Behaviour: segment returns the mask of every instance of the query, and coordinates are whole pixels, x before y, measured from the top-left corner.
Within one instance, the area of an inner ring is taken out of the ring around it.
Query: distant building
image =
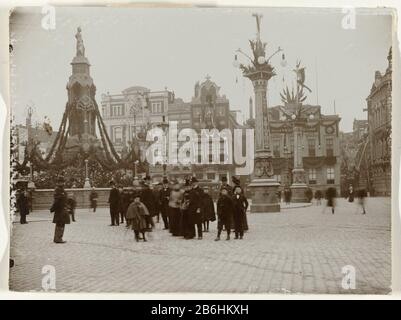
[[[334,187],[340,192],[340,148],[339,123],[341,119],[336,115],[325,115],[321,113],[321,107],[317,105],[302,105],[301,117],[304,121],[303,132],[303,139],[300,146],[303,157],[303,168],[305,169],[306,183],[313,190],[324,190],[329,187]],[[292,172],[294,161],[294,137],[293,126],[287,116],[295,112],[295,107],[290,105],[269,107],[269,117],[273,159],[273,166],[275,178],[281,183],[281,188],[291,185],[293,181]]]
[[[237,123],[235,113],[230,110],[229,100],[219,92],[220,88],[208,76],[203,83],[196,82],[194,89],[194,94],[190,102],[186,102],[175,96],[174,92],[166,90],[162,91],[152,91],[147,88],[136,86],[128,88],[117,94],[103,94],[101,103],[102,115],[108,133],[117,152],[122,154],[128,151],[135,136],[140,135],[150,128],[157,126],[167,129],[171,121],[176,121],[178,132],[186,128],[193,128],[199,135],[202,129],[214,129],[221,130],[227,128],[231,129],[243,127]],[[221,164],[210,163],[202,165],[199,153],[195,161],[186,165],[178,164],[177,165],[158,163],[149,167],[149,174],[156,180],[160,180],[165,172],[170,178],[179,179],[194,175],[200,180],[218,183],[223,175],[228,176],[229,180],[235,173],[235,165],[224,164],[224,149],[221,145],[219,158]],[[177,148],[181,147],[184,142],[178,142]],[[198,154],[201,149],[198,145]]]
[[[51,147],[57,135],[57,132],[53,131],[50,133],[45,130],[45,128],[39,126],[39,124],[32,128],[31,117],[28,116],[25,125],[16,125],[15,131],[17,146],[18,144],[17,153],[17,158],[19,163],[22,163],[24,161],[26,148],[33,147],[34,142],[43,157],[46,155]],[[33,140],[32,144],[28,143]]]
[[[341,195],[346,196],[351,185],[355,188],[358,188],[357,173],[356,166],[357,168],[357,157],[359,149],[363,146],[367,138],[368,130],[368,120],[360,120],[354,119],[353,126],[353,131],[345,133],[340,132],[340,142],[341,164]]]
[[[392,49],[390,48],[388,56],[388,66],[384,74],[379,71],[375,71],[375,78],[369,95],[367,98],[368,126],[368,137],[364,144],[362,144],[358,153],[358,165],[357,169],[359,174],[359,187],[367,189],[372,195],[383,196],[391,196],[391,133],[392,87]]]

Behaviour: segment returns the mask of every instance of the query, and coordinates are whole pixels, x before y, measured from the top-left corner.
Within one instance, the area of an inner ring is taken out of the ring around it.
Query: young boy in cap
[[[147,228],[147,216],[149,216],[149,212],[145,205],[140,201],[140,195],[141,194],[137,193],[133,196],[134,200],[128,207],[126,215],[126,219],[130,221],[130,224],[135,234],[135,238],[138,243],[139,239],[139,233],[141,233],[143,241],[146,242],[145,232]]]
[[[221,233],[224,227],[227,232],[227,236],[226,240],[230,240],[231,224],[233,218],[233,214],[234,208],[233,201],[231,197],[227,188],[222,188],[217,204],[218,226],[218,231],[217,238],[214,240],[219,242]]]

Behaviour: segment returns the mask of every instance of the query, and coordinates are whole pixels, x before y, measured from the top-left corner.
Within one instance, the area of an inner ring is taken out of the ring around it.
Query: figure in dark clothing
[[[94,209],[93,210],[93,212],[96,212],[97,206],[98,197],[98,193],[96,192],[94,187],[92,187],[92,191],[91,189],[89,200],[90,200],[90,208]]]
[[[20,189],[17,192],[16,198],[16,203],[20,216],[20,223],[23,224],[27,224],[26,216],[29,215],[29,202],[28,193],[26,190]]]
[[[169,187],[169,182],[166,177],[163,180],[163,188],[160,192],[161,213],[164,225],[164,230],[166,230],[169,228],[168,213],[168,206],[171,190]]]
[[[322,191],[318,190],[316,190],[315,193],[316,205],[321,205],[321,200],[323,196]]]
[[[203,231],[205,232],[209,232],[209,224],[211,220],[212,222],[216,220],[216,216],[214,204],[213,200],[209,193],[209,189],[208,188],[204,188],[203,192],[204,191],[202,199],[202,213],[203,227],[204,227]]]
[[[348,193],[348,200],[350,203],[354,202],[354,198],[355,196],[352,184],[349,188]]]
[[[169,200],[169,223],[170,231],[173,236],[181,236],[182,234],[181,224],[182,218],[180,206],[181,206],[183,194],[179,184],[177,182],[172,189]]]
[[[367,193],[365,189],[360,189],[362,190],[359,190],[357,195],[358,197],[358,204],[362,209],[362,214],[364,215],[366,214],[365,203],[365,199],[367,195]]]
[[[67,210],[67,195],[64,189],[64,177],[59,177],[57,181],[57,185],[54,192],[54,200],[52,205],[50,209],[50,212],[54,213],[53,222],[55,225],[54,242],[62,244],[66,242],[63,238],[65,228],[65,224],[70,224],[70,217]]]
[[[124,211],[124,203],[123,194],[124,188],[122,187],[120,187],[118,188],[120,197],[119,198],[119,217],[117,217],[117,221],[119,219],[120,222],[119,223],[123,224],[124,222],[126,211]]]
[[[287,186],[284,190],[284,200],[287,205],[290,205],[292,194],[292,192],[290,188],[288,187]]]
[[[192,216],[192,222],[195,227],[196,225],[196,227],[198,238],[200,241],[203,237],[202,226],[202,214],[201,210],[202,206],[203,191],[199,186],[198,181],[196,177],[192,177],[190,181],[191,185],[190,198],[190,209],[189,207],[191,218]]]
[[[76,199],[74,195],[74,193],[70,192],[67,197],[67,206],[66,206],[68,213],[71,217],[71,220],[74,222],[76,222],[75,215],[76,203]]]
[[[155,204],[156,200],[154,196],[153,192],[150,188],[147,182],[147,180],[146,180],[142,182],[141,201],[147,208],[150,214],[146,216],[147,222],[147,231],[152,231],[152,230],[155,226],[153,219],[153,217],[155,214]]]
[[[181,210],[182,221],[181,226],[181,232],[185,239],[193,239],[195,236],[195,229],[191,215],[193,213],[190,207],[191,199],[191,188],[190,181],[186,180],[184,188],[184,191],[180,208]]]
[[[129,189],[124,189],[122,193],[120,195],[122,203],[122,207],[121,210],[123,211],[125,219],[126,225],[127,226],[129,225],[128,221],[126,217],[126,214],[129,204],[133,201],[132,196],[133,196],[130,191]]]
[[[326,191],[327,207],[331,207],[332,214],[336,213],[335,212],[335,200],[337,192],[335,188],[331,187],[329,187]]]
[[[234,187],[233,192],[234,190],[233,201],[234,209],[233,214],[233,218],[235,234],[235,239],[243,239],[246,217],[246,213],[248,206],[248,202],[245,196],[241,187],[237,185],[237,186]]]
[[[120,193],[118,189],[116,187],[114,181],[110,181],[111,188],[108,201],[110,210],[111,224],[110,226],[118,226],[119,224],[120,201]]]
[[[219,198],[217,202],[218,227],[218,231],[217,238],[214,240],[216,241],[220,240],[221,233],[224,227],[227,232],[227,236],[226,240],[230,240],[231,224],[233,218],[234,206],[233,202],[232,197],[229,196],[229,190],[226,188],[222,188]]]
[[[160,188],[162,188],[158,185],[152,190],[155,201],[154,206],[154,211],[155,209],[154,215],[156,218],[156,222],[159,223],[160,221],[161,208],[160,197]]]
[[[146,216],[149,216],[149,212],[145,205],[140,201],[140,195],[135,193],[134,200],[129,206],[127,210],[126,217],[130,222],[131,227],[135,234],[136,241],[139,241],[139,235],[141,232],[143,241],[146,242],[145,234],[147,227],[147,221]]]

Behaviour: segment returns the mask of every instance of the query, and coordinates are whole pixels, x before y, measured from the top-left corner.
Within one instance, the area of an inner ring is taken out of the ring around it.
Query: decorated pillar
[[[294,121],[293,131],[294,137],[294,167],[292,171],[293,177],[293,182],[290,187],[292,195],[291,198],[291,202],[299,203],[300,202],[307,202],[306,191],[308,187],[306,181],[305,171],[303,167],[303,153],[302,149],[303,139],[303,128],[306,123],[306,119],[299,118]]]
[[[253,59],[251,59],[252,64],[248,66],[241,64],[240,67],[244,76],[251,80],[254,88],[255,120],[255,149],[254,170],[251,182],[248,186],[252,193],[252,197],[251,212],[279,212],[280,208],[277,195],[278,188],[280,184],[274,178],[272,156],[270,146],[271,143],[270,138],[268,113],[267,96],[267,87],[269,79],[275,75],[274,68],[269,64],[269,60],[265,58],[265,51],[266,43],[263,43],[260,38],[260,23],[261,15],[254,15],[256,18],[258,32],[256,40],[251,40],[250,42],[253,53]]]

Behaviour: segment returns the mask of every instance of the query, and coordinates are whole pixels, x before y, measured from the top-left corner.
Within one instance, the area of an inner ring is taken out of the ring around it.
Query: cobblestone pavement
[[[17,291],[42,291],[42,266],[53,265],[56,271],[56,291],[79,292],[208,292],[231,293],[384,293],[390,292],[391,273],[390,222],[390,198],[369,198],[367,202],[367,216],[357,213],[356,204],[339,200],[336,214],[332,215],[329,209],[323,214],[324,205],[284,210],[280,213],[248,214],[250,230],[243,240],[235,240],[214,242],[216,223],[211,223],[211,232],[205,234],[203,240],[186,240],[171,237],[158,223],[155,231],[148,235],[149,242],[135,242],[134,235],[123,226],[109,227],[108,210],[104,208],[93,214],[86,210],[78,210],[76,223],[66,226],[65,239],[68,243],[61,245],[52,243],[54,226],[50,220],[50,212],[35,212],[27,218],[36,220],[26,225],[14,224],[11,254],[16,263],[10,274],[10,289]],[[356,271],[356,290],[342,290],[342,266],[353,265]]]

